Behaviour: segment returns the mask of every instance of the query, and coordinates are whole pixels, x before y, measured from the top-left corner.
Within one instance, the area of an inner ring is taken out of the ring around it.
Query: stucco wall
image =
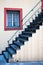
[[[1,51],[5,49],[5,47],[9,44],[7,42],[10,38],[16,31],[15,30],[11,31],[4,31],[4,8],[22,8],[23,12],[22,11],[23,16],[22,19],[35,5],[35,3],[36,5],[39,0],[0,0],[0,54],[1,52]],[[25,22],[25,21],[24,20],[24,22]]]
[[[37,32],[31,35],[33,36],[29,38],[29,41],[25,42],[25,45],[23,46],[21,46],[21,50],[17,50],[17,54],[14,54],[13,57],[14,61],[18,61],[16,60],[21,61],[43,61],[43,26],[40,26],[40,29],[35,31]],[[41,31],[42,31],[42,32],[41,33]]]

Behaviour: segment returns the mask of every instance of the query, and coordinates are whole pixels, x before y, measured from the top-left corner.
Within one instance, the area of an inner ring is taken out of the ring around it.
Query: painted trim
[[[41,8],[43,12],[43,0],[41,0]]]
[[[21,30],[22,28],[22,8],[4,8],[4,28],[5,32],[7,30]],[[20,17],[19,22],[20,27],[18,28],[6,28],[6,14],[7,10],[11,10],[18,11],[20,12],[19,19]]]

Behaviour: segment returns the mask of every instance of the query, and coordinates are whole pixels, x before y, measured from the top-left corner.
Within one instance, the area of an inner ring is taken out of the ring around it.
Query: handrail
[[[41,1],[40,1],[29,11],[21,21],[22,21],[34,10]],[[14,34],[15,36],[18,31],[19,30],[17,30],[9,40],[6,42],[10,43],[9,42],[14,36]],[[25,24],[27,22],[26,20]],[[28,19],[29,20],[31,17]],[[23,25],[24,25],[24,24],[23,23]]]
[[[22,20],[23,21],[34,9],[35,7],[36,9],[37,5],[42,1],[39,1],[30,11],[26,14]]]
[[[31,17],[35,14],[32,14],[29,19],[24,23],[23,25],[29,20],[30,20],[30,18],[33,18]],[[37,11],[41,8],[39,7],[34,13],[36,13],[36,11]]]

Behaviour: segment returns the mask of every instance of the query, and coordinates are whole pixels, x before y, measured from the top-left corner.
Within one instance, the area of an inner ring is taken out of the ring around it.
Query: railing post
[[[43,12],[43,0],[41,0],[41,9]]]
[[[8,47],[9,45],[9,41],[7,41],[8,43]]]

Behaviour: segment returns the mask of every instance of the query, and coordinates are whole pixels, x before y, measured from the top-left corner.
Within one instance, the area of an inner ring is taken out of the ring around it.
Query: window
[[[20,8],[4,8],[4,30],[18,30],[22,29],[22,9]]]

